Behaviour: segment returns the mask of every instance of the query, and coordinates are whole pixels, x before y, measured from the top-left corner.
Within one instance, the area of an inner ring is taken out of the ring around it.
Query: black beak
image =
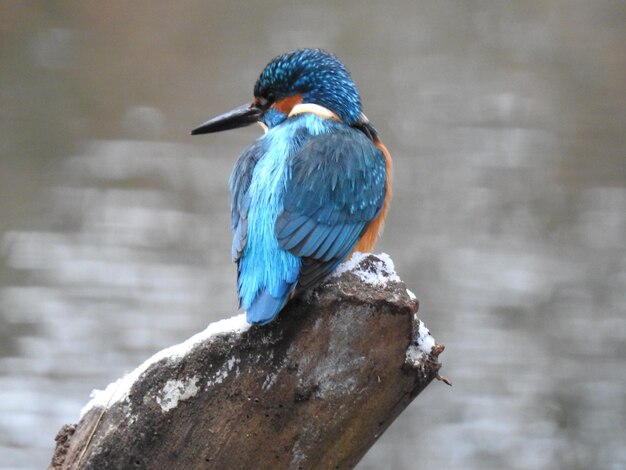
[[[204,123],[191,131],[191,135],[211,133],[237,128],[244,127],[257,122],[263,113],[262,109],[253,104],[247,104],[216,117]]]

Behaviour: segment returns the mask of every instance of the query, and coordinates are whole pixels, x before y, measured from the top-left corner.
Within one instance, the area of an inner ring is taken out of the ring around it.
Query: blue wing
[[[315,136],[309,139],[291,159],[291,177],[287,183],[284,201],[284,209],[277,219],[275,226],[275,232],[279,245],[302,259],[298,285],[305,289],[313,286],[322,280],[340,264],[358,242],[368,225],[379,213],[383,205],[386,191],[386,168],[384,154],[362,133],[346,126],[337,127],[334,132]]]
[[[241,256],[246,243],[248,230],[248,213],[250,202],[250,197],[248,190],[252,179],[254,167],[265,151],[262,139],[255,142],[255,143],[244,150],[238,159],[233,170],[229,181],[231,200],[231,228],[233,232],[233,239],[231,249],[231,255],[233,262],[238,262]]]

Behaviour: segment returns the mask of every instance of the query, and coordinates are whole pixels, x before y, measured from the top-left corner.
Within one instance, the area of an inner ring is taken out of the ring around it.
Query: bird
[[[276,57],[265,66],[254,86],[252,102],[208,120],[191,131],[192,135],[213,133],[258,123],[265,133],[244,150],[236,161],[229,180],[231,212],[231,228],[233,232],[231,255],[237,266],[237,286],[240,308],[245,310],[247,323],[263,325],[273,321],[292,296],[316,287],[354,252],[371,252],[383,227],[391,196],[392,158],[382,143],[375,128],[362,111],[361,96],[347,68],[335,55],[320,49],[299,49]]]

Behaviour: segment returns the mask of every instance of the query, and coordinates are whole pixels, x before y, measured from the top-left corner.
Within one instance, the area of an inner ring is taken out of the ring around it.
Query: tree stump
[[[353,468],[396,417],[438,374],[441,345],[436,345],[428,330],[416,316],[418,302],[393,271],[393,262],[385,255],[356,255],[323,285],[302,298],[292,299],[274,322],[265,326],[247,326],[244,315],[212,324],[205,331],[176,346],[161,351],[125,377],[94,395],[77,425],[65,425],[56,437],[57,444],[50,469],[344,469]]]

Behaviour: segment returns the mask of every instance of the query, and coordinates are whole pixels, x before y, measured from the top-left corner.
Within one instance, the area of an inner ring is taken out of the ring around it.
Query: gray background
[[[327,47],[346,62],[361,90],[366,111],[396,160],[395,194],[385,233],[377,248],[395,259],[397,271],[421,301],[420,316],[446,348],[443,373],[455,381],[452,389],[436,382],[403,414],[361,462],[359,469],[626,469],[626,4],[622,1],[561,1],[301,2],[114,1],[38,2],[3,0],[0,11],[0,468],[43,468],[50,459],[55,431],[64,423],[75,421],[92,388],[101,388],[164,347],[183,340],[213,321],[236,314],[235,275],[230,261],[227,180],[236,155],[261,132],[258,127],[210,136],[190,138],[187,131],[208,118],[250,100],[255,79],[272,56],[302,46]]]

